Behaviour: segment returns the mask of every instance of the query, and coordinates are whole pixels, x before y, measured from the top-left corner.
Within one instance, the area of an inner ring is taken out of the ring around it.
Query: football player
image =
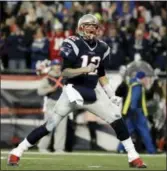
[[[8,164],[13,165],[17,165],[21,156],[22,156],[23,152],[37,143],[39,139],[48,134],[56,127],[57,127],[61,120],[69,113],[77,109],[84,109],[98,116],[110,124],[115,131],[117,138],[121,141],[124,146],[128,156],[128,160],[130,167],[146,168],[146,166],[139,156],[134,147],[134,145],[128,132],[126,125],[121,117],[120,104],[120,99],[116,98],[115,94],[110,86],[104,70],[103,61],[110,53],[110,49],[107,44],[100,40],[96,39],[99,27],[99,23],[96,17],[90,14],[87,14],[79,19],[77,31],[79,35],[70,37],[65,39],[60,49],[60,54],[64,61],[63,71],[62,75],[67,78],[66,86],[63,87],[63,91],[54,108],[51,112],[53,114],[48,118],[47,122],[34,130],[19,144],[17,148],[13,149],[10,153],[8,160]],[[104,91],[95,87],[99,81],[102,86]]]
[[[43,109],[44,115],[44,119],[46,122],[49,116],[50,118],[50,113],[49,111],[53,108],[61,94],[64,81],[61,76],[61,72],[62,62],[58,59],[54,59],[56,60],[52,60],[48,66],[47,66],[47,62],[45,65],[45,61],[42,62],[39,67],[37,67],[38,72],[40,72],[40,69],[42,70],[41,72],[48,72],[47,76],[43,78],[40,82],[40,86],[39,86],[37,91],[39,96],[44,96],[44,102]],[[53,136],[54,141],[53,146],[53,150],[55,150],[57,152],[63,152],[65,148],[66,135],[67,121],[67,117],[65,117],[56,129],[57,130],[53,130],[52,133],[46,136],[45,136],[39,141],[38,146],[40,152],[48,152],[48,147],[51,140],[52,134]],[[43,63],[43,68],[41,67]],[[51,69],[46,69],[48,68],[46,67],[50,68]]]

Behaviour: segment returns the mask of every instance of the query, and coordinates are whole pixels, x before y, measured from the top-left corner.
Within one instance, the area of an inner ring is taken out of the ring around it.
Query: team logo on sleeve
[[[72,49],[68,47],[61,47],[60,50],[61,51],[67,56],[72,52]]]

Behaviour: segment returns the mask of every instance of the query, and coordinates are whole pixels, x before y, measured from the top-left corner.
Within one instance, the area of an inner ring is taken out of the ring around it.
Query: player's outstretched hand
[[[87,71],[88,73],[91,72],[95,71],[96,67],[97,68],[95,64],[91,63],[87,66]]]

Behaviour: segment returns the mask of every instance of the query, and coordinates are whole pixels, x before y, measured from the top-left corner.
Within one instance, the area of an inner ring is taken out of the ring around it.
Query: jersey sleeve
[[[101,41],[104,51],[103,57],[102,60],[104,60],[106,58],[110,57],[111,52],[110,54],[111,51],[111,48],[107,45],[108,44],[103,41]]]
[[[64,42],[61,47],[60,50],[60,56],[62,57],[63,61],[62,70],[64,70],[66,68],[70,68],[74,65],[72,64],[75,63],[76,56],[71,45],[65,42]]]
[[[98,69],[98,76],[101,77],[105,76],[105,70],[104,66],[103,61],[101,61]]]
[[[69,68],[73,67],[73,65],[75,62],[77,58],[77,54],[78,55],[76,50],[77,48],[76,44],[71,40],[69,39],[65,39],[61,47],[60,48],[60,56],[62,57],[63,61],[63,65],[62,70],[66,69],[64,68]]]
[[[72,36],[64,40],[62,45],[60,49],[60,55],[63,59],[67,59],[72,62],[76,61],[77,57],[79,53],[79,49],[77,45],[77,39],[73,39],[76,37],[74,36]]]
[[[72,62],[74,62],[76,59],[76,55],[73,49],[73,48],[69,43],[63,42],[63,43],[60,49],[60,55],[63,59],[64,60],[68,60]]]
[[[105,76],[105,70],[104,63],[104,59],[110,56],[110,48],[104,41],[100,40],[101,46],[101,48],[103,52],[102,60],[101,60],[98,70],[98,76],[101,77]]]

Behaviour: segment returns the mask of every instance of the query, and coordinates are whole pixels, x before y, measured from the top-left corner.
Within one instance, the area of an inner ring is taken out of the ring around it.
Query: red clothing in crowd
[[[72,33],[71,31],[66,31],[64,32],[58,33],[54,33],[52,32],[48,33],[48,38],[50,43],[49,47],[49,51],[50,55],[49,54],[50,60],[59,59],[61,60],[61,57],[59,55],[59,49],[61,45],[62,44],[64,39],[73,34]]]

